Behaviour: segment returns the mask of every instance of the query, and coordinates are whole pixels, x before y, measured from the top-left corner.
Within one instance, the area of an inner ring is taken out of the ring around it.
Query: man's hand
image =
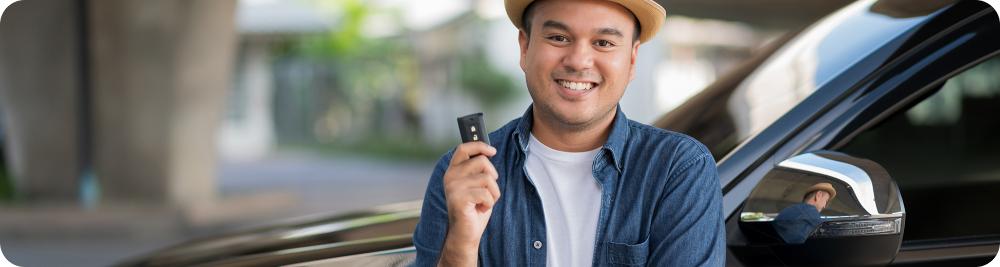
[[[459,145],[453,154],[448,168],[443,177],[444,191],[447,207],[449,220],[448,231],[442,251],[439,265],[446,266],[475,266],[477,261],[480,239],[487,225],[491,215],[493,206],[500,197],[500,191],[497,183],[498,173],[487,157],[495,155],[496,149],[482,142],[470,142]]]

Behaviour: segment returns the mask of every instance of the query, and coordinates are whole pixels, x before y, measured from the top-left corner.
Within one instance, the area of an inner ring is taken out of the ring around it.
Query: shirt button
[[[540,241],[534,241],[533,243],[533,247],[536,249],[540,249],[542,246],[542,242]]]

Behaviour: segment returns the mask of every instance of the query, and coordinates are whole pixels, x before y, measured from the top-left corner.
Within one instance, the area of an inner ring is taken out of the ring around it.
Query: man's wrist
[[[438,266],[477,266],[479,240],[471,240],[457,237],[450,232],[446,237],[442,250]]]

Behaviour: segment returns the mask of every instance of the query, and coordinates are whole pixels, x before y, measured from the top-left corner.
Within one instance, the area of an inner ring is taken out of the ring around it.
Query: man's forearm
[[[460,241],[450,235],[447,236],[445,240],[443,247],[441,251],[438,266],[450,267],[465,266],[477,266],[479,242]]]

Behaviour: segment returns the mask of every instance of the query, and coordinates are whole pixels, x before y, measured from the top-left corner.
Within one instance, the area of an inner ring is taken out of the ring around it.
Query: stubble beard
[[[608,117],[613,115],[616,105],[610,105],[606,108],[602,107],[600,108],[605,109],[595,116],[586,120],[580,121],[574,121],[564,115],[557,112],[555,108],[551,103],[534,101],[534,111],[543,122],[555,129],[570,132],[582,132],[596,127]],[[533,94],[532,93],[533,99],[536,99]]]

